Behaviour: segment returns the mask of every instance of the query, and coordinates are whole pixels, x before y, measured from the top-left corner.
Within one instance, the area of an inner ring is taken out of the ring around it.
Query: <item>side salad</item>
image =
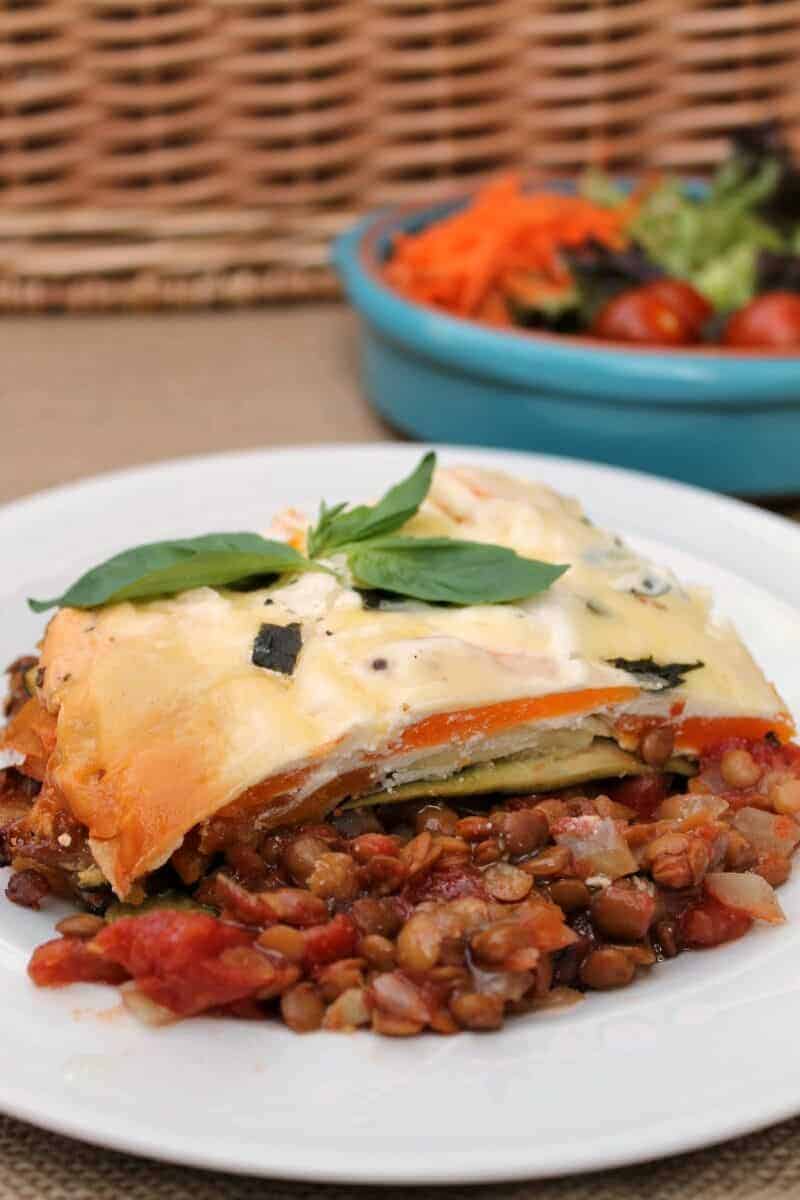
[[[555,190],[526,191],[518,178],[509,175],[490,182],[457,212],[418,232],[398,236],[385,269],[386,282],[411,300],[501,328],[518,327],[588,335],[607,340],[676,347],[711,343],[736,348],[761,348],[800,353],[800,171],[776,125],[769,124],[741,131],[733,138],[729,156],[706,187],[670,176],[651,176],[626,189],[602,172],[586,171],[573,194]]]

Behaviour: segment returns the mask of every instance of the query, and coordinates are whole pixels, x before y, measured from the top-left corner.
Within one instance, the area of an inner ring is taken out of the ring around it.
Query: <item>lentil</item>
[[[380,971],[391,971],[395,965],[395,948],[393,943],[387,938],[378,934],[370,934],[363,937],[358,944],[358,952],[366,961],[369,966]]]
[[[549,824],[547,818],[543,812],[535,808],[496,813],[492,819],[492,828],[501,839],[501,843],[513,858],[519,858],[531,853],[545,845],[549,838]]]
[[[789,778],[773,784],[769,790],[768,797],[770,805],[774,812],[783,815],[795,815],[800,813],[800,779]]]
[[[453,810],[445,806],[437,805],[425,805],[416,813],[415,824],[416,832],[421,833],[425,831],[435,834],[451,835],[457,832],[459,820],[458,814]]]
[[[432,916],[425,913],[417,913],[406,922],[398,935],[396,947],[397,959],[399,966],[409,971],[424,972],[434,967],[438,962],[442,946],[442,936]]]
[[[569,913],[585,909],[591,901],[591,893],[585,883],[581,880],[568,878],[555,881],[549,888],[551,898],[565,913]]]
[[[520,869],[531,875],[535,879],[557,878],[563,875],[572,874],[572,856],[568,848],[564,846],[554,846],[540,852],[533,857],[519,864]]]
[[[726,871],[742,871],[750,869],[756,861],[756,853],[750,842],[734,828],[727,831],[727,842],[724,862]]]
[[[459,820],[455,831],[458,836],[470,842],[484,840],[492,834],[492,825],[490,819],[480,816],[469,816]]]
[[[602,947],[590,952],[582,963],[579,972],[582,983],[587,987],[594,990],[608,990],[626,986],[632,982],[635,975],[636,967],[627,954],[621,949],[610,947]]]
[[[281,995],[280,1004],[281,1014],[285,1023],[294,1031],[299,1033],[310,1032],[321,1027],[325,1011],[325,1005],[315,985],[309,981],[296,984]]]
[[[390,939],[403,925],[403,920],[393,901],[368,897],[362,897],[355,901],[350,910],[353,919],[363,934],[377,934]]]
[[[724,753],[720,761],[720,773],[724,782],[730,787],[738,790],[742,790],[753,787],[759,781],[762,772],[752,755],[746,749],[731,749]]]
[[[305,954],[305,939],[301,931],[288,925],[277,924],[265,930],[256,940],[258,945],[264,948],[281,954],[290,961],[297,963],[302,962]]]
[[[506,863],[499,862],[488,867],[484,874],[484,883],[490,895],[497,900],[512,903],[521,901],[529,894],[533,886],[533,881],[531,877],[519,868]]]
[[[78,914],[66,917],[58,922],[55,927],[58,932],[65,936],[75,937],[83,939],[91,939],[105,927],[106,923],[102,917],[93,915],[88,914]]]
[[[620,884],[612,884],[594,897],[591,906],[591,916],[594,927],[601,936],[621,941],[638,941],[645,937],[655,914],[656,906],[655,900],[649,893]]]
[[[481,842],[476,846],[473,852],[473,859],[477,866],[485,866],[499,860],[501,856],[501,850],[499,840],[492,838]]]
[[[672,730],[667,726],[657,726],[647,732],[642,740],[640,750],[641,756],[645,763],[653,767],[659,768],[664,766],[673,754],[674,746],[674,736]]]
[[[347,853],[327,852],[320,855],[315,862],[312,871],[305,881],[312,894],[322,898],[342,902],[353,899],[358,891],[358,878],[354,861]]]
[[[507,920],[492,925],[474,935],[471,940],[471,948],[476,958],[488,964],[499,964],[505,961],[512,952],[527,945],[528,941],[528,933],[521,925],[511,920]]]
[[[283,864],[295,883],[303,885],[313,871],[317,861],[320,857],[328,852],[329,848],[328,844],[320,838],[312,835],[301,835],[289,843],[283,853]]]
[[[458,1024],[464,1028],[479,1031],[498,1029],[502,1026],[504,1005],[501,997],[473,992],[459,992],[450,998],[450,1010]]]

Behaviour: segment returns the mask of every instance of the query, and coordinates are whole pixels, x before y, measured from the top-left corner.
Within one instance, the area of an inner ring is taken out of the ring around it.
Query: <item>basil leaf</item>
[[[520,557],[512,550],[501,546],[443,538],[421,538],[399,537],[383,539],[379,542],[351,550],[348,556],[351,572],[358,583],[420,600],[464,605],[510,601],[530,597],[548,588],[568,567]]]
[[[127,600],[137,600],[172,594],[200,586],[224,586],[247,578],[316,568],[288,544],[268,540],[255,533],[214,533],[194,538],[146,544],[122,552],[88,571],[60,596],[49,600],[28,599],[32,611],[41,612],[53,607],[91,608]]]
[[[418,510],[429,490],[436,461],[436,453],[430,452],[425,455],[412,473],[388,491],[375,506],[361,505],[345,511],[348,505],[341,503],[329,508],[323,501],[317,524],[308,534],[308,555],[313,558],[319,557],[343,546],[387,535],[402,527]]]
[[[307,537],[307,545],[310,558],[318,556],[326,546],[329,538],[335,535],[336,520],[347,507],[347,501],[329,507],[323,499],[320,505],[319,517],[316,526],[309,529]]]

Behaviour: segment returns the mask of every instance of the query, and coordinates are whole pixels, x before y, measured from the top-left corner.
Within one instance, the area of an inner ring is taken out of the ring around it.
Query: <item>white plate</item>
[[[796,1035],[800,979],[800,881],[781,890],[789,922],[714,951],[682,955],[622,992],[594,996],[565,1013],[511,1021],[501,1033],[392,1041],[365,1034],[295,1036],[276,1024],[196,1020],[155,1032],[135,1024],[119,1007],[115,990],[84,986],[55,991],[35,991],[24,974],[30,950],[52,934],[53,909],[37,914],[0,902],[0,1109],[48,1128],[99,1144],[194,1165],[289,1178],[366,1183],[452,1183],[551,1175],[622,1164],[685,1150],[747,1131],[800,1111],[800,1040]],[[379,446],[246,453],[177,462],[113,475],[47,493],[1,510],[0,661],[32,648],[44,623],[26,610],[25,595],[52,595],[87,566],[132,543],[220,528],[262,528],[278,506],[370,497],[406,471],[419,455],[419,447]],[[443,450],[444,460],[479,460],[504,467],[579,495],[595,519],[623,531],[689,579],[710,584],[796,713],[800,713],[800,617],[800,531],[774,517],[709,494],[639,475],[573,461],[469,450]]]

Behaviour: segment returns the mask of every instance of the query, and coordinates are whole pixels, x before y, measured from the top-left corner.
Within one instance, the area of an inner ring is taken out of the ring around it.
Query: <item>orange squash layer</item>
[[[14,750],[25,756],[25,763],[22,769],[23,773],[39,781],[44,780],[49,759],[56,745],[56,718],[51,714],[35,699],[29,699],[11,720],[0,738],[0,747]]]
[[[782,742],[788,742],[796,733],[794,722],[787,712],[770,719],[743,717],[725,717],[713,718],[693,717],[665,722],[662,718],[622,717],[616,724],[615,729],[620,734],[632,734],[638,737],[655,727],[670,723],[675,735],[675,748],[678,752],[702,754],[721,742],[734,737],[757,741],[772,732]]]
[[[405,730],[395,745],[398,751],[433,747],[452,741],[463,741],[474,736],[487,737],[530,721],[545,720],[611,706],[634,698],[639,690],[630,686],[599,689],[590,689],[503,702],[481,707],[430,716]]]

